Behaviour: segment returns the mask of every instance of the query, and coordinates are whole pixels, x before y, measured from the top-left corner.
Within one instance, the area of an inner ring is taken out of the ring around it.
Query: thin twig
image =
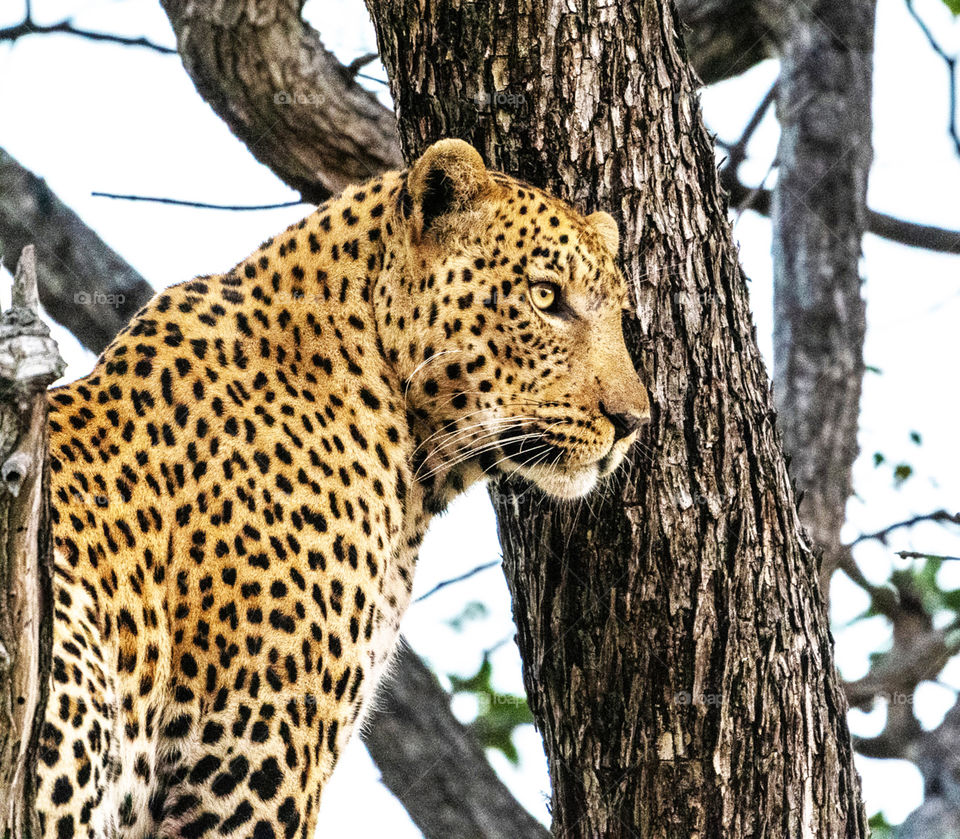
[[[68,20],[53,24],[38,24],[33,21],[28,7],[27,17],[20,23],[0,30],[0,41],[7,41],[14,42],[22,37],[39,34],[66,34],[89,40],[145,48],[164,54],[170,55],[178,53],[175,48],[157,44],[143,37],[130,37],[113,34],[80,29],[76,27]]]
[[[449,586],[470,578],[481,572],[500,565],[500,560],[496,560],[478,566],[456,577],[445,580],[440,582],[427,592],[414,600],[414,603],[422,602],[439,591]]]
[[[893,242],[930,251],[955,255],[960,254],[960,230],[952,230],[935,226],[918,224],[872,210],[867,211],[867,231]],[[753,198],[750,208],[761,215],[769,216],[771,211],[772,194],[769,189],[747,186],[732,172],[725,168],[720,170],[723,188],[728,192],[730,204],[736,206],[741,204],[748,195]]]
[[[942,59],[948,69],[949,87],[949,132],[957,151],[960,156],[960,128],[958,128],[957,107],[957,89],[958,85],[957,76],[957,56],[951,56],[946,53],[937,41],[930,29],[914,8],[913,0],[905,0],[908,12],[920,28],[934,52]]]
[[[252,205],[231,205],[191,201],[162,197],[146,196],[127,194],[118,194],[98,191],[94,191],[90,194],[94,196],[122,200],[157,203],[169,205],[207,209],[238,211],[265,210],[299,206],[308,202],[300,200],[270,204]]]
[[[960,557],[947,555],[940,555],[914,551],[898,551],[896,555],[903,559],[934,559],[942,561],[955,561],[960,562]]]
[[[724,143],[718,140],[718,144],[728,151],[728,158],[725,167],[735,171],[746,158],[746,150],[752,138],[767,112],[775,100],[777,91],[776,81],[771,87],[758,105],[744,129],[739,139],[733,144]]]
[[[378,83],[385,86],[389,87],[389,81],[360,72],[355,74],[356,78],[361,78]]]
[[[909,528],[924,522],[932,522],[960,524],[960,513],[950,513],[942,509],[931,513],[915,516],[899,522],[894,523],[880,530],[873,533],[862,534],[856,538],[849,544],[851,548],[865,541],[878,540],[885,545],[888,536],[894,531],[905,528]]]
[[[511,633],[483,651],[483,659],[487,660],[490,656],[501,648],[515,641],[515,634]]]

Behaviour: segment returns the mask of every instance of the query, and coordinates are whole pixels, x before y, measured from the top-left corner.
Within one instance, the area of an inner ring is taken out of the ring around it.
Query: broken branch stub
[[[47,387],[62,374],[65,366],[47,326],[40,320],[33,245],[23,250],[15,275],[11,307],[0,315],[0,526],[0,688],[0,836],[39,836],[36,811],[34,806],[37,744],[46,701],[52,632],[52,603],[47,466]]]

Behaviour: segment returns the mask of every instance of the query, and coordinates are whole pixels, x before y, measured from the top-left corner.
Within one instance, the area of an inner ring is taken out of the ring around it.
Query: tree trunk
[[[648,449],[637,448],[631,468],[603,492],[572,509],[502,485],[493,490],[530,702],[543,738],[551,772],[554,835],[568,837],[865,837],[867,830],[813,552],[804,541],[775,426],[767,377],[753,337],[744,284],[730,236],[710,142],[702,123],[673,8],[655,0],[623,4],[529,0],[523,5],[447,0],[368,0],[399,115],[401,144],[408,159],[440,136],[459,136],[473,143],[492,164],[563,196],[588,211],[602,206],[620,218],[624,263],[638,307],[628,338],[655,404]]]
[[[857,432],[864,363],[862,355],[866,321],[859,266],[866,215],[867,179],[872,158],[871,109],[875,0],[822,0],[811,4],[779,3],[782,52],[777,104],[781,135],[777,158],[779,165],[773,204],[774,306],[774,390],[784,444],[799,489],[804,492],[803,521],[815,543],[824,550],[821,581],[825,597],[842,548],[840,533],[852,487],[852,467],[858,453]]]
[[[45,324],[39,319],[34,248],[26,247],[16,269],[11,308],[0,316],[0,556],[0,766],[0,835],[7,837],[38,837],[39,827],[34,800],[38,740],[48,692],[52,637],[52,603],[47,452],[47,386],[61,375],[64,366]]]

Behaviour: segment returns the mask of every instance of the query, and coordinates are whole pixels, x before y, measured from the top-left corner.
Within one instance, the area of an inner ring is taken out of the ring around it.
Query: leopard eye
[[[548,282],[537,282],[530,285],[530,295],[534,306],[544,312],[553,312],[557,310],[560,295],[558,287],[554,283]]]

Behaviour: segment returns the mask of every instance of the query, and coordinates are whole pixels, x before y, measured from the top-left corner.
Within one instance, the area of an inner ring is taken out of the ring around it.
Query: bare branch
[[[686,28],[683,34],[690,57],[700,78],[707,84],[736,76],[743,73],[772,54],[773,35],[757,8],[759,3],[749,0],[678,0],[676,6]]]
[[[903,559],[933,559],[943,561],[956,561],[960,562],[960,557],[946,555],[942,555],[913,551],[898,551],[896,555]]]
[[[952,255],[960,254],[960,230],[952,230],[929,225],[923,225],[899,219],[895,217],[867,209],[867,230],[876,235],[899,244]],[[721,179],[731,205],[738,205],[752,198],[751,209],[764,216],[770,216],[772,194],[770,190],[753,188],[746,185],[724,168],[721,172]]]
[[[440,582],[424,594],[415,599],[415,603],[421,602],[449,586],[468,579],[481,572],[500,565],[500,560],[497,560],[482,564],[460,575]]]
[[[348,72],[355,76],[359,74],[363,67],[364,67],[380,57],[375,51],[361,55],[345,66]]]
[[[889,586],[872,584],[863,574],[853,557],[848,547],[840,551],[835,558],[835,566],[847,575],[849,579],[870,595],[872,609],[894,621],[898,613],[899,603],[895,590]]]
[[[448,839],[474,837],[489,839],[548,839],[549,833],[516,803],[497,778],[474,739],[448,711],[449,697],[419,659],[401,642],[397,655],[398,678],[380,694],[379,708],[363,735],[366,744],[382,773],[384,782],[398,797],[426,836]]]
[[[957,75],[957,56],[950,56],[942,48],[925,22],[914,8],[913,0],[906,0],[906,6],[909,13],[916,22],[926,38],[930,46],[946,65],[949,82],[949,107],[948,130],[959,156],[960,154],[960,128],[958,128],[957,103],[958,96],[957,91],[958,84]]]
[[[728,152],[728,158],[725,167],[735,173],[738,169],[740,164],[746,159],[746,151],[749,143],[766,114],[775,101],[777,90],[777,83],[775,82],[768,91],[758,105],[744,129],[739,139],[732,146],[718,141],[718,145],[722,145]]]
[[[308,201],[317,204],[351,184],[368,179],[382,170],[402,167],[393,113],[378,102],[375,96],[357,83],[354,69],[344,66],[325,48],[316,32],[300,18],[300,0],[274,0],[253,4],[240,0],[225,0],[216,4],[161,0],[177,37],[183,63],[198,91],[254,156]]]
[[[98,191],[92,191],[91,196],[138,202],[146,202],[185,207],[234,211],[265,210],[291,207],[303,205],[304,201],[291,201],[268,204],[252,205],[232,205],[192,201],[162,197],[144,196],[132,194],[120,194]]]
[[[4,535],[0,542],[0,696],[0,832],[11,837],[37,835],[40,827],[34,802],[38,738],[47,700],[52,634],[52,598],[50,574],[49,495],[46,489],[47,404],[46,389],[63,371],[63,362],[46,325],[39,318],[34,248],[27,245],[17,266],[11,306],[0,318],[0,456],[4,489],[0,493],[0,518],[4,523]]]
[[[924,522],[954,523],[960,525],[960,513],[950,513],[942,509],[931,513],[915,516],[905,520],[897,522],[873,533],[861,534],[850,543],[849,547],[853,547],[866,541],[877,540],[886,545],[887,537],[894,531],[905,528],[909,528]]]
[[[153,295],[153,288],[98,236],[48,188],[45,182],[28,171],[4,151],[0,149],[0,241],[6,267],[12,271],[13,266],[9,260],[29,242],[36,242],[40,299],[49,314],[68,329],[91,351],[99,353],[115,335]]]
[[[45,34],[65,34],[88,40],[144,48],[164,54],[177,54],[177,49],[157,44],[144,37],[130,37],[113,34],[81,29],[76,27],[68,20],[53,24],[37,24],[31,18],[28,11],[27,19],[18,24],[0,29],[0,41],[14,42],[21,38],[32,35]]]

